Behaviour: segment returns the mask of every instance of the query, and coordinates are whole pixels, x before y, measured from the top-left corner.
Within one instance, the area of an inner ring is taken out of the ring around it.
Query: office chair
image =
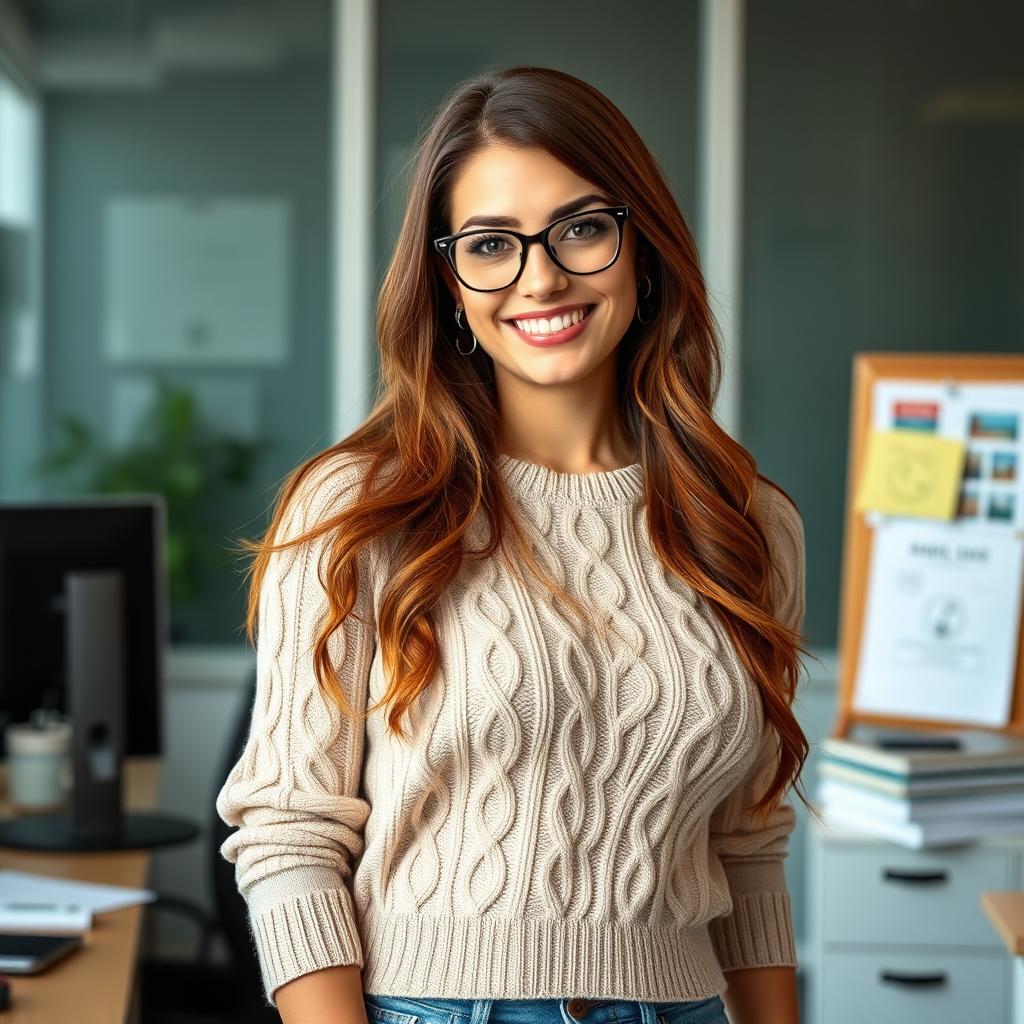
[[[249,928],[246,904],[236,888],[234,866],[220,855],[220,847],[232,830],[216,813],[215,796],[244,749],[256,693],[255,671],[239,705],[239,710],[215,779],[206,855],[216,910],[212,915],[196,902],[175,896],[161,895],[147,909],[177,913],[190,919],[200,932],[194,960],[165,960],[144,957],[140,965],[140,1017],[142,1024],[280,1024],[279,1013],[265,1003],[259,966]],[[223,937],[232,958],[228,965],[212,963],[212,942],[218,934]]]

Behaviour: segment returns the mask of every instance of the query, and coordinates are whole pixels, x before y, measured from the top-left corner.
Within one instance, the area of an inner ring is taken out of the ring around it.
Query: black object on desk
[[[82,936],[0,933],[0,969],[12,974],[34,974],[39,973],[80,947],[82,943]]]
[[[880,737],[876,739],[876,746],[881,749],[908,749],[913,750],[917,749],[926,750],[930,749],[951,750],[960,749],[962,745],[960,739],[956,737],[942,737],[938,736],[930,737],[917,735],[913,736],[892,736]]]

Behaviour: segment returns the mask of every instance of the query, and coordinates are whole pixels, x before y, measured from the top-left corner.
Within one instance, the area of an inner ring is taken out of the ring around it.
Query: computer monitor
[[[146,848],[190,841],[199,833],[195,823],[166,815],[123,811],[122,802],[122,756],[160,754],[163,651],[168,637],[163,557],[164,507],[160,496],[92,498],[29,504],[0,503],[0,709],[11,722],[25,721],[39,706],[67,711],[72,723],[72,781],[70,813],[35,815],[0,821],[0,845],[39,850],[108,850]]]
[[[111,570],[122,573],[124,600],[125,676],[123,701],[124,755],[133,756],[162,754],[161,707],[164,650],[168,634],[165,575],[163,569],[164,509],[160,496],[102,497],[28,503],[0,502],[0,719],[25,723],[35,708],[48,707],[68,711],[65,601],[65,576],[72,571]],[[0,756],[7,755],[0,737]]]

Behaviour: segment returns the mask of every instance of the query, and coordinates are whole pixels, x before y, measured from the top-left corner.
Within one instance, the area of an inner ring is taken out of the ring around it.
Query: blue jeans
[[[575,998],[519,999],[463,999],[419,998],[364,994],[364,1001],[369,1024],[729,1024],[722,998],[717,995],[708,998],[681,1002],[653,1002]]]

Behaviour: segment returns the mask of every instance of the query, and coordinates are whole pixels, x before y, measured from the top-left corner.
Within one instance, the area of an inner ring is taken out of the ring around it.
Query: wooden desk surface
[[[986,891],[982,893],[982,905],[985,912],[1003,938],[1009,952],[1013,955],[1024,956],[1024,891]]]
[[[96,915],[93,928],[83,938],[83,947],[37,976],[8,975],[11,985],[11,1009],[0,1018],[6,1024],[57,1024],[64,1021],[79,1024],[121,1024],[127,1017],[132,998],[139,935],[144,907],[140,905]],[[150,858],[149,851],[129,851],[113,853],[67,853],[28,852],[0,847],[0,867],[85,881],[145,888]],[[159,777],[159,758],[131,758],[124,765],[125,806],[130,809],[145,810],[155,807]],[[7,800],[6,764],[0,766],[0,816],[9,817],[12,812]]]

